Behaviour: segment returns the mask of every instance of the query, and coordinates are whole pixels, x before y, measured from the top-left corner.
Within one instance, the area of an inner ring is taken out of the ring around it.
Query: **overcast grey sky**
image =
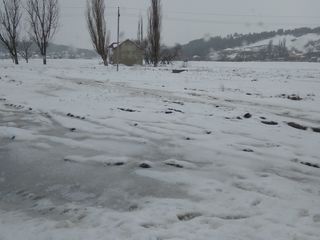
[[[206,36],[225,35],[236,32],[240,33],[257,32],[268,30],[275,30],[279,28],[291,28],[304,26],[313,27],[320,26],[320,0],[162,0],[163,12],[163,24],[162,39],[165,44],[170,45],[177,43],[185,43],[191,40]],[[61,16],[59,30],[53,42],[72,45],[78,47],[91,48],[89,37],[87,33],[86,24],[84,15],[86,3],[86,0],[60,0]],[[115,42],[116,36],[116,8],[119,4],[121,8],[121,32],[123,32],[122,39],[136,37],[138,17],[141,14],[146,19],[147,10],[149,6],[150,0],[106,0],[107,10],[106,15],[109,29],[111,33],[111,40]]]

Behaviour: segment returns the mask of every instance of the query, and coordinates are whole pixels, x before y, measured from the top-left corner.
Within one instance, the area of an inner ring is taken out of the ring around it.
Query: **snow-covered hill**
[[[308,34],[297,37],[296,37],[292,35],[278,35],[272,38],[266,39],[237,49],[247,49],[259,47],[267,47],[271,41],[274,45],[280,44],[278,43],[282,41],[285,39],[286,41],[286,47],[287,47],[289,51],[295,51],[293,50],[303,53],[307,53],[311,51],[316,51],[320,50],[320,35],[318,34]]]
[[[277,35],[271,38],[267,38],[263,40],[254,43],[248,44],[244,41],[242,46],[233,48],[229,48],[218,51],[211,51],[209,55],[209,59],[214,60],[227,61],[231,60],[232,61],[311,61],[316,62],[320,61],[320,34],[313,33],[309,33],[300,36],[288,35]]]

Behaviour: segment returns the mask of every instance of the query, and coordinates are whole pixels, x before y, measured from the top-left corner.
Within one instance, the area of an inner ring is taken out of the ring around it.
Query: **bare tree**
[[[161,51],[161,59],[160,57],[161,64],[172,64],[173,61],[177,60],[180,56],[182,48],[181,45],[177,44],[172,48],[168,48],[164,46],[162,50]]]
[[[2,0],[2,5],[0,9],[0,40],[8,50],[15,64],[19,64],[18,57],[18,50],[17,52],[19,33],[19,26],[22,15],[21,8],[21,0]]]
[[[270,40],[267,47],[267,54],[268,60],[271,60],[273,56],[274,47],[273,44],[273,40]]]
[[[18,51],[20,56],[25,59],[26,63],[28,63],[30,58],[31,58],[33,54],[32,50],[33,45],[33,41],[30,39],[24,38],[24,40],[23,38],[19,44]]]
[[[86,14],[87,24],[92,43],[96,51],[101,57],[105,66],[109,65],[108,64],[108,58],[109,50],[108,52],[109,38],[109,34],[107,34],[107,26],[105,18],[105,4],[104,0],[87,0],[87,7]]]
[[[151,0],[151,5],[149,9],[148,18],[148,53],[150,61],[155,67],[157,66],[160,60],[160,51],[161,43],[160,45],[161,35],[161,22],[162,18],[161,7],[161,0]]]
[[[58,27],[59,13],[59,9],[58,0],[27,0],[27,11],[31,30],[31,34],[32,38],[38,47],[43,58],[43,64],[47,64],[47,49],[50,41],[54,35]]]

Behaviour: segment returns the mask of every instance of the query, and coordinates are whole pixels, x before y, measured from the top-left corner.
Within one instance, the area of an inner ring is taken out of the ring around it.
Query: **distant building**
[[[119,51],[119,63],[122,64],[129,66],[138,65],[143,65],[144,54],[144,50],[134,42],[128,39],[120,44],[118,47],[116,43],[111,44],[109,48],[111,49],[111,60],[113,64],[117,64],[118,49]]]

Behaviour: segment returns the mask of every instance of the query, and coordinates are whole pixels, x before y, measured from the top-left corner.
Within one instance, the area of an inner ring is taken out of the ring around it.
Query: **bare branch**
[[[107,33],[107,26],[105,18],[105,5],[104,0],[87,0],[86,18],[87,22],[88,29],[92,42],[93,46],[98,54],[100,55],[103,61],[106,66],[108,65],[108,54],[109,36]]]
[[[20,56],[25,59],[25,60],[28,64],[30,58],[32,57],[33,53],[32,51],[33,43],[32,39],[30,39],[24,38],[19,44],[18,51]]]
[[[59,15],[59,7],[58,0],[27,0],[27,11],[29,23],[30,25],[32,38],[38,47],[43,58],[43,63],[46,64],[46,60],[47,50],[49,42],[53,37],[58,27]]]
[[[19,34],[19,26],[21,19],[22,15],[21,6],[21,0],[2,0],[0,11],[0,40],[3,44],[8,50],[11,56],[15,63],[15,64],[19,64],[17,50]]]

